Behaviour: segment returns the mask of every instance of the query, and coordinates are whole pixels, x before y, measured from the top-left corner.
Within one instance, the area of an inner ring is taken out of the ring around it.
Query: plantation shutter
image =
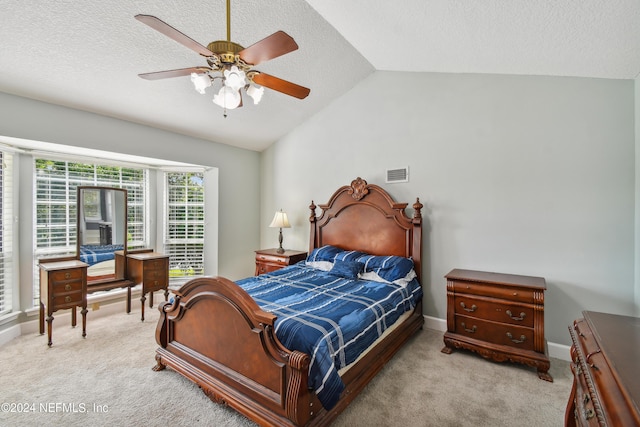
[[[2,222],[0,228],[0,315],[10,312],[12,308],[13,265],[13,157],[11,153],[0,151],[0,219]]]
[[[165,172],[165,202],[164,252],[170,256],[170,277],[192,277],[204,274],[204,229],[205,225],[204,210],[204,181],[202,172]]]

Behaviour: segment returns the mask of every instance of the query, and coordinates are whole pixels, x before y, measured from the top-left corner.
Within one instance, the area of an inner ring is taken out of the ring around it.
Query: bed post
[[[311,224],[310,227],[309,252],[310,255],[315,247],[316,239],[316,227],[317,229],[316,220],[317,220],[316,215],[316,206],[313,200],[309,206],[310,211],[310,215],[309,220]]]
[[[413,228],[413,248],[412,250],[415,269],[419,281],[422,285],[422,268],[421,264],[422,252],[421,250],[422,246],[422,237],[421,233],[422,229],[422,218],[421,211],[423,204],[416,197],[416,202],[413,204],[414,212],[412,220]]]

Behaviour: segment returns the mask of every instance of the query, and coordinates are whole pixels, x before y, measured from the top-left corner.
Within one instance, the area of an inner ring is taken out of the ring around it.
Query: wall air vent
[[[386,183],[396,183],[409,182],[409,174],[408,167],[403,168],[395,169],[388,169],[386,172]]]

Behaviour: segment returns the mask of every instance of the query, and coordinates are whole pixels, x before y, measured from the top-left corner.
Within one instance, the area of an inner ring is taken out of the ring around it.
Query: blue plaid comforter
[[[423,295],[420,284],[414,279],[406,285],[398,285],[373,281],[345,279],[308,266],[303,262],[271,273],[245,279],[237,282],[245,290],[250,294],[262,309],[276,315],[275,330],[276,336],[286,348],[303,352],[312,356],[309,371],[309,387],[314,390],[324,407],[329,411],[337,402],[345,386],[337,371],[351,363],[405,312],[412,310]]]
[[[80,260],[90,265],[90,266],[100,262],[110,260],[115,258],[115,251],[123,249],[123,245],[81,245],[80,248]]]

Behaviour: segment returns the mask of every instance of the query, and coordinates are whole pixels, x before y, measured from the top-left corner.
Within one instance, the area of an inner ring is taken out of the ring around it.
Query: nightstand
[[[255,251],[256,255],[255,259],[256,267],[255,274],[256,276],[261,274],[268,273],[299,262],[306,259],[308,253],[304,251],[286,250],[282,253],[278,253],[276,248],[271,249],[267,249]]]
[[[444,336],[445,347],[441,351],[448,354],[455,348],[461,348],[473,351],[488,359],[498,362],[508,361],[525,364],[537,368],[539,378],[549,381],[554,381],[548,373],[550,366],[544,333],[544,292],[546,285],[545,278],[455,269],[445,276],[447,280],[447,330]]]
[[[76,327],[76,307],[81,306],[82,322],[82,337],[86,337],[87,291],[87,264],[78,260],[66,260],[68,261],[46,262],[40,262],[40,315],[39,320],[40,334],[44,334],[44,321],[45,305],[47,316],[48,346],[52,346],[52,332],[53,312],[62,309],[71,309],[72,318],[71,322],[72,327]]]
[[[149,307],[153,307],[153,292],[164,289],[165,302],[168,298],[169,270],[169,256],[163,254],[152,252],[137,253],[127,254],[127,276],[135,285],[142,284],[141,299],[141,320],[144,321],[144,314],[146,294],[150,293]]]

